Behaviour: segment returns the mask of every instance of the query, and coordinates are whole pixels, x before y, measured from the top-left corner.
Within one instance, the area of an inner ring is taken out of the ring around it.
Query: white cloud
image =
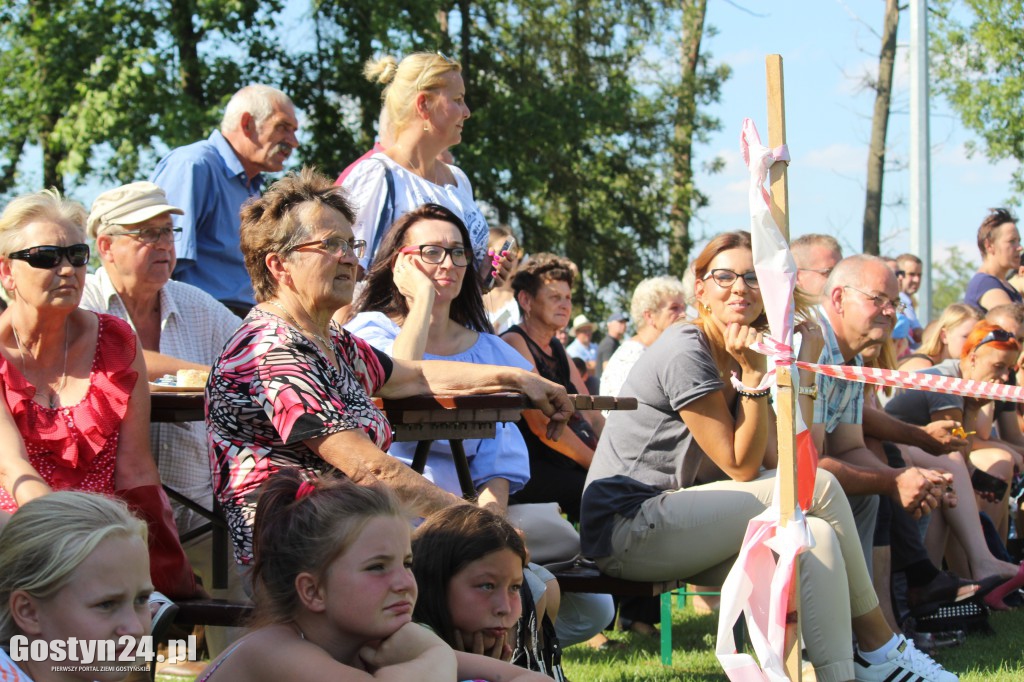
[[[866,166],[867,149],[863,146],[844,143],[835,143],[825,147],[813,149],[794,159],[793,163],[805,168],[825,170],[841,174],[864,174]]]
[[[733,52],[719,56],[715,54],[713,58],[715,62],[727,64],[734,69],[745,66],[752,63],[761,63],[764,59],[764,54],[756,50],[748,49],[744,49],[739,51]]]

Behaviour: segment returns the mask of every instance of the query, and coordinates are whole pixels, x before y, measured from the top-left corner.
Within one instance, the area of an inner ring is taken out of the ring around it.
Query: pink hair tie
[[[316,487],[313,481],[305,480],[300,483],[295,495],[295,501],[299,500],[315,492]]]

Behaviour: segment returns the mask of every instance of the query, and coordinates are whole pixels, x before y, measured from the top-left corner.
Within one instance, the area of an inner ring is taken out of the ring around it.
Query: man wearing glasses
[[[798,269],[797,276],[797,285],[817,301],[832,270],[842,258],[841,248],[837,240],[829,235],[812,233],[799,237],[792,242],[790,248]]]
[[[885,556],[891,530],[892,568],[904,570],[918,600],[940,600],[946,595],[942,588],[945,579],[928,559],[913,520],[925,516],[943,502],[951,477],[945,471],[904,465],[896,448],[885,447],[884,443],[899,443],[916,446],[936,454],[944,454],[964,446],[966,442],[950,433],[956,424],[949,420],[916,427],[897,420],[875,406],[865,406],[864,385],[819,375],[812,434],[822,456],[821,467],[835,474],[850,499],[866,556],[871,556],[876,543]],[[902,308],[896,276],[882,257],[858,255],[841,260],[832,271],[822,293],[824,348],[820,363],[863,365],[861,355],[875,355],[890,333]],[[875,512],[880,507],[865,503],[864,499],[884,497],[878,519],[879,539],[875,542]],[[890,567],[879,565],[879,572],[885,572],[883,583]]]
[[[86,225],[103,266],[92,274],[88,274],[81,304],[83,308],[120,317],[131,324],[142,345],[150,381],[183,369],[208,371],[239,324],[237,316],[207,293],[187,283],[170,280],[176,261],[174,237],[181,229],[174,227],[170,216],[183,214],[183,210],[169,203],[163,189],[150,182],[135,182],[105,192],[95,199]],[[205,425],[201,422],[151,424],[151,445],[163,483],[207,509],[212,509],[213,499]],[[196,572],[209,578],[212,570],[212,538],[206,533],[198,539],[183,545]],[[176,502],[172,503],[179,535],[202,525],[204,519]],[[216,645],[218,634],[211,633],[211,645]],[[236,572],[229,571],[229,584]]]
[[[889,467],[865,446],[865,434],[884,440],[909,440],[907,435],[892,439],[884,432],[889,425],[908,433],[906,425],[893,419],[879,428],[876,420],[888,417],[880,410],[865,411],[863,385],[819,375],[818,380],[819,397],[815,404],[815,414],[812,429],[816,444],[825,457],[820,465],[835,474],[849,496],[885,494],[890,497],[912,516],[919,517],[930,512],[941,502],[946,479],[939,473],[926,469]],[[891,332],[899,309],[897,279],[882,258],[857,254],[843,260],[833,270],[824,288],[822,299],[825,344],[820,363],[862,365],[860,354],[881,345]],[[925,430],[913,429],[924,434],[912,443],[932,452],[938,444]],[[863,527],[866,553],[870,553],[873,524]]]
[[[178,259],[173,278],[191,284],[207,292],[243,319],[255,302],[252,286],[240,249],[240,208],[248,199],[260,196],[265,172],[279,172],[299,143],[296,135],[298,123],[292,102],[282,91],[265,85],[250,85],[238,91],[228,103],[220,127],[205,140],[174,149],[159,162],[150,180],[165,189],[170,200],[184,209],[184,215],[174,223],[183,230],[176,239]]]

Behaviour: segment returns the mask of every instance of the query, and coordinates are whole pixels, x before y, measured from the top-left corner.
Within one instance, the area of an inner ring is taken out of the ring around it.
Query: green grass
[[[564,652],[563,667],[570,682],[722,682],[726,679],[713,653],[717,621],[717,616],[698,615],[690,608],[673,610],[673,666],[661,666],[658,638],[616,632],[610,636],[629,644],[628,649],[612,652],[596,652],[581,646],[572,647]],[[959,673],[962,682],[1018,682],[1024,679],[1024,613],[1017,612],[991,614],[990,623],[995,631],[994,635],[969,634],[965,645],[940,650],[935,657],[945,668]],[[184,678],[162,675],[156,678],[161,682],[183,682]]]
[[[659,640],[626,633],[613,633],[613,638],[629,643],[629,649],[617,652],[596,652],[577,646],[566,650],[563,660],[564,671],[571,682],[661,682],[674,681],[697,682],[726,681],[713,651],[717,626],[717,616],[696,615],[690,607],[673,611],[673,666],[661,666]],[[1024,679],[1024,642],[1022,638],[1024,614],[1017,612],[991,614],[990,623],[995,631],[993,635],[971,634],[964,645],[940,650],[934,657],[946,668],[959,673],[962,682],[1018,682]]]

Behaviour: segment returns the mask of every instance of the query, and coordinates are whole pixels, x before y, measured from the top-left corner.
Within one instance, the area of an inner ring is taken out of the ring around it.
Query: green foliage
[[[603,316],[608,298],[621,308],[641,278],[667,271],[673,205],[700,207],[706,202],[693,180],[676,181],[673,165],[692,152],[676,142],[680,117],[693,121],[687,136],[698,144],[718,125],[702,108],[718,99],[718,86],[728,75],[727,67],[712,67],[701,54],[696,79],[684,77],[678,64],[681,12],[678,4],[653,0],[420,0],[415,3],[374,3],[358,0],[303,0],[264,0],[16,0],[0,7],[0,78],[5,85],[0,104],[0,195],[16,188],[18,163],[26,147],[39,144],[44,150],[44,183],[124,182],[148,175],[160,151],[206,137],[217,122],[228,97],[243,83],[262,81],[280,85],[302,111],[304,143],[294,159],[334,175],[373,144],[380,105],[380,87],[365,80],[361,68],[370,57],[439,49],[461,61],[472,114],[464,142],[452,151],[474,185],[475,196],[492,220],[509,223],[520,233],[527,251],[553,250],[577,261],[582,274],[578,297],[587,313]]]
[[[241,85],[266,74],[261,57],[275,42],[267,30],[267,17],[280,8],[279,3],[256,0],[100,0],[94,1],[18,0],[7,5],[0,16],[0,81],[5,85],[0,110],[0,194],[13,189],[14,171],[28,143],[43,147],[43,184],[63,187],[66,179],[96,177],[108,182],[132,180],[147,174],[155,163],[154,144],[174,146],[206,136],[218,120],[227,98]],[[216,52],[216,56],[200,57],[205,51]]]
[[[967,284],[978,268],[978,264],[965,258],[959,248],[948,247],[946,260],[933,262],[931,271],[933,278],[932,284],[931,313],[931,319],[937,319],[948,305],[952,303],[962,301]]]
[[[931,2],[934,11],[930,14],[931,28],[932,71],[936,89],[947,98],[967,128],[977,133],[982,141],[982,150],[990,160],[1014,159],[1019,162],[1024,161],[1024,119],[1019,115],[1024,102],[1024,0],[939,0]],[[1014,191],[1018,194],[1024,193],[1024,169],[1018,168],[1014,174]]]

